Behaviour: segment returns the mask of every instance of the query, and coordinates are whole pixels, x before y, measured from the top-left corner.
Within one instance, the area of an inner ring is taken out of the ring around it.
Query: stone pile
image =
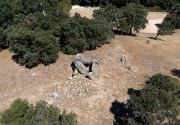
[[[94,80],[97,75],[98,77],[99,72],[99,65],[97,61],[95,60],[91,60],[91,59],[88,55],[82,54],[78,54],[74,57],[71,67],[72,65],[73,71],[72,77],[73,76],[77,76],[79,73],[93,80],[93,78]]]

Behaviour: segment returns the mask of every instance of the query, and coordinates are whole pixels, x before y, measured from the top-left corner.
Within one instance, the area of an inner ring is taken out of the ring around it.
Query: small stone
[[[134,76],[134,80],[135,79],[138,77]]]
[[[81,97],[83,96],[82,92],[80,91],[79,90],[78,96]]]
[[[53,92],[52,97],[56,98],[60,97],[58,96],[60,95],[55,92]]]
[[[68,77],[65,79],[69,80],[72,80],[72,77]]]
[[[126,59],[123,57],[124,58],[120,58],[121,63],[124,64],[126,63]]]

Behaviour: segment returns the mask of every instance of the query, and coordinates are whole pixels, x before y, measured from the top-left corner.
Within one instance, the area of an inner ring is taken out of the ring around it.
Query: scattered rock
[[[72,80],[72,77],[68,77],[65,79]]]
[[[84,94],[80,91],[79,90],[78,97],[82,97],[83,95]]]
[[[126,63],[126,59],[123,57],[124,58],[120,58],[121,63],[124,64]]]
[[[55,92],[53,92],[52,97],[56,98],[60,97],[58,96],[60,95]]]
[[[112,56],[112,54],[108,53],[108,56]]]

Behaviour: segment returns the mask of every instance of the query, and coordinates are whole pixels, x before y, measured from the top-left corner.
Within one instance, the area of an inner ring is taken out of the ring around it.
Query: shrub
[[[3,28],[0,27],[0,45],[4,43],[5,41],[5,37]]]
[[[148,45],[150,42],[149,40],[146,41]]]
[[[114,36],[109,25],[104,25],[108,23],[104,23],[104,22],[100,24],[100,22],[101,21],[92,19],[92,20],[85,18],[86,17],[82,18],[79,13],[78,15],[77,12],[73,17],[68,20],[60,25],[61,26],[56,27],[54,31],[53,32],[54,36],[58,37],[60,38],[59,43],[61,47],[63,52],[67,54],[76,54],[85,50],[89,50],[96,49],[96,47],[104,43],[105,41],[106,40],[111,37],[113,38]],[[105,29],[103,28],[106,27]]]
[[[41,30],[35,32],[35,31],[28,30],[28,29],[24,27],[19,29],[16,29],[16,27],[8,27],[10,28],[6,31],[8,44],[9,46],[9,51],[18,54],[19,58],[18,63],[20,63],[22,65],[26,64],[27,67],[31,68],[39,64],[40,63],[47,65],[55,61],[58,57],[59,48],[59,44],[56,42],[56,38],[49,32],[44,32]],[[10,33],[9,31],[10,29]]]
[[[134,125],[139,124],[137,125],[150,124],[176,124],[180,124],[180,122],[177,118],[178,114],[179,114],[178,107],[179,105],[177,96],[175,94],[176,89],[177,91],[177,86],[172,83],[169,76],[166,76],[161,74],[157,74],[153,76],[146,82],[147,86],[139,91],[139,94],[133,95],[131,97],[127,102],[127,107],[129,111],[131,111],[132,116],[128,118],[128,123]]]
[[[30,125],[34,124],[43,125],[47,125],[51,124],[56,125],[72,125],[77,124],[77,115],[71,112],[72,113],[67,113],[66,109],[65,111],[64,109],[61,115],[60,112],[60,110],[56,107],[52,105],[47,106],[47,102],[41,100],[35,103],[37,104],[34,106],[31,104],[30,106],[29,103],[28,104],[27,100],[23,100],[19,98],[14,101],[15,102],[11,104],[10,108],[6,109],[5,111],[1,112],[0,117],[1,115],[0,122],[1,124],[20,125],[18,124],[25,125]]]

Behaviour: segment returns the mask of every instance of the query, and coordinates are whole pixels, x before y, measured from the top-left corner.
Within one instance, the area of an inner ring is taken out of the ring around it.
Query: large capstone
[[[73,62],[75,62],[77,60],[81,61],[83,64],[88,65],[86,64],[91,64],[91,62],[92,62],[90,57],[88,55],[84,54],[77,54],[74,58]]]

